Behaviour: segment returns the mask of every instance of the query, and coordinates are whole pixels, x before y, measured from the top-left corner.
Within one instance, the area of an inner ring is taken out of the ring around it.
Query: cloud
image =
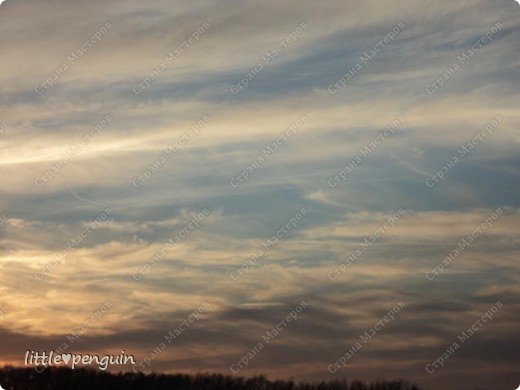
[[[227,370],[303,298],[310,307],[280,338],[262,352],[244,374],[266,373],[272,376],[314,380],[329,377],[327,367],[398,301],[408,304],[398,320],[370,342],[341,373],[350,377],[405,376],[430,386],[461,389],[499,377],[505,387],[512,385],[517,364],[511,346],[519,343],[515,334],[517,305],[518,211],[518,91],[514,88],[518,29],[513,3],[474,0],[419,3],[409,0],[398,0],[383,8],[379,2],[330,1],[324,2],[199,0],[191,2],[90,1],[73,4],[60,0],[11,2],[0,10],[0,51],[7,54],[0,65],[0,153],[0,214],[7,218],[0,228],[0,267],[6,280],[0,291],[1,353],[7,363],[20,364],[25,349],[52,349],[108,299],[114,307],[73,345],[77,351],[102,352],[127,348],[143,358],[201,302],[208,301],[210,310],[154,362],[153,369],[168,371]],[[437,357],[457,336],[499,299],[505,308],[435,376],[427,375],[423,366]],[[498,128],[456,166],[438,186],[430,190],[423,181],[445,165],[458,149],[499,113],[504,119]],[[433,282],[424,275],[440,263],[461,240],[499,206],[505,214]],[[303,113],[308,119],[281,149],[272,154],[239,189],[229,183]],[[483,47],[432,96],[424,90],[498,21],[504,25],[493,41]],[[229,274],[248,261],[302,206],[309,210],[301,224],[262,256],[258,264],[236,282]],[[327,277],[399,207],[407,213],[334,282]],[[334,96],[327,88],[341,78],[400,21],[407,27]],[[335,188],[327,180],[338,173],[400,114],[406,120]],[[140,189],[131,184],[205,114],[209,122],[161,167]],[[108,113],[114,120],[62,166],[45,189],[33,184],[75,145]],[[40,96],[33,91],[108,21],[112,28]],[[113,213],[40,282],[34,273],[46,266],[108,206]],[[141,95],[131,91],[203,23],[210,25],[198,40],[164,69]],[[309,26],[235,96],[230,90],[303,21]],[[205,207],[212,213],[137,281],[133,276]]]

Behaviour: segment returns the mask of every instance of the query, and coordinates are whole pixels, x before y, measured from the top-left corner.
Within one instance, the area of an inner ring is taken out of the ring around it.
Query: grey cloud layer
[[[24,349],[51,348],[109,298],[115,307],[74,346],[89,353],[124,347],[142,358],[205,299],[211,309],[154,362],[153,370],[227,370],[303,298],[310,305],[301,318],[256,357],[244,374],[263,373],[307,379],[331,377],[326,369],[399,300],[407,303],[402,315],[362,349],[338,375],[367,378],[404,376],[438,388],[470,389],[474,384],[516,386],[518,306],[519,194],[518,27],[519,6],[513,1],[392,1],[384,6],[378,1],[174,1],[79,1],[9,0],[0,7],[0,124],[5,123],[0,134],[0,216],[6,214],[6,223],[0,226],[0,268],[7,281],[0,288],[0,329],[2,361],[20,364]],[[499,299],[505,307],[435,374],[427,374],[423,367],[438,357],[460,333]],[[499,206],[505,214],[434,281],[424,278],[462,239]],[[243,264],[303,206],[310,211],[300,225],[263,256],[260,262],[237,282],[228,275]],[[443,167],[459,148],[499,113],[505,119],[432,190],[424,182]],[[406,209],[406,216],[363,254],[349,270],[333,282],[327,277],[397,208]],[[172,250],[140,282],[131,277],[204,207],[212,214]],[[303,113],[309,119],[237,189],[229,181],[249,166],[261,152]],[[42,282],[33,276],[108,206],[112,216],[75,248]],[[343,169],[366,145],[401,113],[405,118],[400,127],[334,188],[327,181]],[[496,23],[503,25],[498,34],[430,96],[425,89]],[[33,184],[108,113],[114,120],[63,166],[43,189]],[[204,115],[211,117],[206,125],[161,167],[140,189],[131,184]],[[40,96],[34,90],[108,20],[113,27]],[[197,41],[165,68],[141,95],[131,89],[144,79],[202,23],[210,25]],[[230,91],[302,21],[309,26],[236,95]],[[407,27],[333,95],[327,91],[400,22]]]

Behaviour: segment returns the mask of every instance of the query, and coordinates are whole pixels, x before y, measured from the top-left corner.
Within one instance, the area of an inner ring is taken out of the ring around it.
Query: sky
[[[514,0],[362,1],[319,1],[269,0],[119,1],[7,0],[0,7],[0,363],[23,365],[26,350],[50,351],[68,342],[67,352],[98,354],[132,353],[144,372],[213,372],[249,376],[262,373],[270,377],[312,381],[345,377],[369,379],[405,377],[432,389],[515,388],[520,383],[519,288],[520,211],[519,6]],[[275,329],[280,333],[267,342],[262,336]],[[176,329],[180,332],[170,344],[164,337]],[[376,328],[369,340],[360,337]]]

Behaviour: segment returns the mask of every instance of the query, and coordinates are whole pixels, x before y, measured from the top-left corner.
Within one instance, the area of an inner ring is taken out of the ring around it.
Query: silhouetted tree
[[[129,390],[421,390],[418,386],[403,380],[383,381],[367,384],[357,380],[350,382],[345,379],[318,383],[303,383],[297,384],[290,380],[285,381],[281,380],[271,381],[264,376],[248,378],[235,377],[209,373],[193,375],[181,374],[162,374],[154,373],[146,375],[142,373],[123,373],[115,374],[88,369],[78,369],[74,370],[64,367],[58,367],[44,368],[40,373],[34,368],[16,368],[8,366],[0,369],[0,384],[7,390]]]

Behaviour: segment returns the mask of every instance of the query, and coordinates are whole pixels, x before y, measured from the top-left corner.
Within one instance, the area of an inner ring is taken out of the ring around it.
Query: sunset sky
[[[110,0],[7,0],[0,9],[0,363],[23,365],[26,350],[48,351],[59,347],[79,327],[85,327],[68,352],[99,354],[128,352],[140,362],[193,312],[205,308],[144,371],[185,372],[206,371],[248,376],[256,374],[300,380],[406,378],[435,389],[513,389],[520,384],[520,274],[520,109],[520,5],[514,0],[361,1],[231,0]],[[239,371],[231,368],[303,301],[305,309]],[[335,373],[328,369],[401,301],[404,307]],[[498,302],[502,306],[433,373],[427,368]],[[492,214],[497,216],[436,275],[433,271]],[[110,307],[99,319],[88,321],[107,301]]]

